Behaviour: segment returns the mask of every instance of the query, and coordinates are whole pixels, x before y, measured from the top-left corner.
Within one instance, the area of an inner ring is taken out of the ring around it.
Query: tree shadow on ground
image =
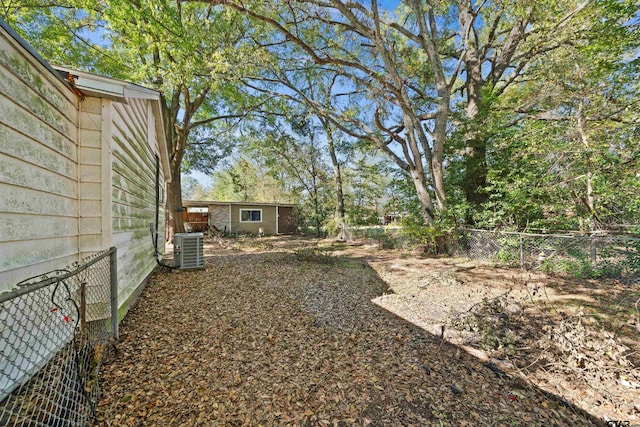
[[[153,276],[139,300],[123,322],[117,357],[104,366],[103,395],[98,412],[98,424],[123,425],[157,424],[162,425],[370,425],[374,426],[439,425],[599,425],[597,418],[561,399],[478,359],[371,302],[388,289],[372,267],[352,259],[285,252],[252,253],[240,252],[207,257],[205,270],[162,273]]]

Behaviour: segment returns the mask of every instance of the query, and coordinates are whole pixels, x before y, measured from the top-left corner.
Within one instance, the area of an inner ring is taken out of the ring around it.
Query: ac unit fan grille
[[[174,236],[174,248],[180,248],[176,250],[174,255],[175,259],[174,265],[181,269],[204,268],[203,249],[203,233],[181,233]]]

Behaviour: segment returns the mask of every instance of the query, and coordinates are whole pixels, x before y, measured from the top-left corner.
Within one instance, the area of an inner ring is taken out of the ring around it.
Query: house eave
[[[159,155],[162,166],[165,171],[170,172],[164,174],[164,179],[167,183],[171,182],[169,154],[165,132],[164,117],[162,113],[162,98],[160,92],[130,82],[98,75],[91,73],[60,66],[52,67],[59,73],[73,76],[73,84],[83,95],[112,100],[120,103],[127,104],[127,99],[134,98],[155,101],[151,103],[154,118],[156,135],[158,135],[159,141]]]
[[[65,74],[73,76],[74,86],[86,95],[110,99],[125,103],[127,98],[134,98],[154,100],[159,100],[160,96],[159,92],[130,82],[94,74],[61,66],[53,66],[54,69]]]
[[[274,202],[270,203],[264,202],[237,202],[215,201],[205,201],[183,200],[183,207],[205,207],[211,205],[221,205],[225,206],[229,205],[234,206],[272,206],[291,207],[295,207],[295,204]]]

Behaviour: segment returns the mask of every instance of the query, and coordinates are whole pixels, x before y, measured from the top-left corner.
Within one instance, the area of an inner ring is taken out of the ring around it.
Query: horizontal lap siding
[[[112,242],[118,249],[119,285],[119,302],[124,303],[135,293],[139,286],[155,267],[154,251],[150,231],[150,224],[155,222],[155,174],[156,162],[154,154],[147,141],[150,119],[147,101],[139,99],[129,99],[127,104],[113,103],[112,153]],[[164,242],[163,235],[158,240]]]
[[[70,89],[27,53],[2,30],[0,36],[0,291],[8,289],[23,279],[65,266],[78,260],[78,192],[77,101]]]
[[[275,206],[263,206],[241,205],[232,205],[232,210],[231,219],[232,223],[231,227],[233,232],[237,232],[255,234],[259,233],[259,228],[263,228],[264,233],[268,235],[276,235],[276,210]],[[262,222],[240,222],[240,209],[262,210]]]
[[[80,103],[79,136],[79,171],[78,176],[80,184],[80,222],[79,227],[80,239],[79,243],[80,257],[83,258],[107,247],[103,239],[103,225],[102,218],[104,210],[103,203],[109,203],[108,195],[103,194],[103,169],[102,130],[103,126],[102,105],[101,98],[87,97]],[[82,209],[86,206],[91,208]]]

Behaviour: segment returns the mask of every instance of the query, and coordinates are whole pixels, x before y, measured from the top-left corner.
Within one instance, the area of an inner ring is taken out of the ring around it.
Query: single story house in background
[[[118,252],[118,299],[122,316],[148,276],[156,266],[150,225],[160,232],[158,240],[164,242],[165,183],[170,179],[169,162],[159,93],[131,83],[64,68],[55,69],[43,59],[5,23],[0,20],[0,292],[10,289],[22,280],[70,265],[93,253],[115,246]]]
[[[293,204],[211,201],[183,201],[183,220],[191,227],[192,231],[204,231],[210,225],[215,226],[218,230],[232,234],[257,234],[261,232],[265,235],[290,234],[297,230],[297,216]]]

